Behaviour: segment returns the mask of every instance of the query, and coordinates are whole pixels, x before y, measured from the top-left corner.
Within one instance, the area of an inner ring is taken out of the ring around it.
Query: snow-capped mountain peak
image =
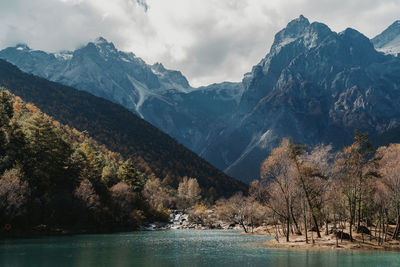
[[[109,43],[104,37],[100,36],[96,38],[94,42],[96,44],[107,44]]]
[[[307,18],[306,18],[302,15],[300,15],[300,17],[289,22],[287,26],[282,30],[278,32],[275,36],[274,42],[271,51],[279,51],[281,47],[282,47],[294,41],[300,37],[304,35],[305,30],[310,24]]]
[[[69,51],[61,51],[54,54],[54,55],[57,59],[66,60],[70,60],[73,56],[73,52]]]
[[[72,57],[61,60],[63,54],[50,54],[37,50],[26,52],[10,48],[0,51],[0,56],[28,72],[87,91],[122,105],[172,136],[208,160],[219,168],[247,181],[258,177],[260,164],[283,137],[310,144],[331,143],[339,147],[350,139],[355,129],[366,131],[372,136],[400,126],[400,99],[399,86],[400,58],[384,55],[376,50],[368,38],[356,30],[349,28],[340,33],[333,32],[324,24],[316,22],[311,23],[303,15],[290,22],[277,34],[269,52],[244,78],[242,83],[221,83],[193,89],[181,72],[167,69],[161,62],[149,65],[133,54],[120,51],[105,39],[100,38],[73,52]],[[400,22],[397,21],[373,41],[377,49],[393,48],[400,33]]]
[[[106,59],[108,59],[110,57],[116,56],[118,53],[118,51],[112,42],[108,42],[105,38],[101,37],[99,37],[95,39],[95,41],[88,44],[87,47],[89,46],[89,47],[93,45],[99,53],[102,56]]]
[[[16,50],[23,51],[31,51],[30,47],[26,44],[24,44],[20,43],[22,44],[17,44],[15,47]]]

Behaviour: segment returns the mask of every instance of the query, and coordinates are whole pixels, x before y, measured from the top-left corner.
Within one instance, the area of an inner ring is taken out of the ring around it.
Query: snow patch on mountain
[[[141,116],[139,117],[144,118],[143,114],[140,111],[140,109],[144,102],[147,98],[150,95],[154,95],[149,89],[147,86],[140,82],[136,80],[128,74],[127,75],[127,76],[133,87],[135,88],[139,98],[137,102],[136,104],[135,102],[136,112]]]
[[[54,56],[58,59],[64,60],[68,60],[72,59],[73,55],[74,54],[70,51],[61,51],[63,52],[54,53]]]
[[[380,34],[375,37],[371,40],[377,50],[386,54],[399,55],[400,53],[400,20],[398,20],[391,25]]]
[[[15,47],[16,50],[21,51],[31,51],[30,47],[28,45],[24,44],[17,44]]]
[[[400,54],[400,36],[398,37],[389,43],[384,46],[380,48],[377,48],[377,50],[386,54],[389,54],[396,55]]]
[[[237,165],[243,160],[247,157],[248,157],[250,153],[254,151],[255,147],[256,148],[266,149],[269,143],[273,137],[273,131],[270,129],[265,132],[261,134],[262,133],[255,134],[248,145],[247,146],[238,158],[224,170],[224,172],[229,173],[231,169],[235,167]]]

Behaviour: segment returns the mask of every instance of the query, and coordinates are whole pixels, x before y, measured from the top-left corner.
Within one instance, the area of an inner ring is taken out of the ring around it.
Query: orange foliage
[[[25,106],[31,113],[35,113],[40,112],[39,108],[37,108],[34,104],[30,103],[26,104]]]

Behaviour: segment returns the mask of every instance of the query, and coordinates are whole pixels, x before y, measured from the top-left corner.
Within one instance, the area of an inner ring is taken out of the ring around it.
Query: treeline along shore
[[[111,151],[89,136],[88,132],[81,132],[67,125],[62,124],[39,110],[34,104],[26,103],[20,98],[1,88],[0,90],[0,237],[18,237],[59,234],[109,232],[137,230],[154,221],[169,222],[171,208],[184,208],[202,199],[203,203],[212,203],[217,193],[213,187],[202,191],[196,178],[181,177],[177,188],[172,187],[166,179],[161,180],[147,169],[151,169],[142,158],[124,158],[121,154]]]
[[[400,248],[399,236],[400,226],[400,144],[392,144],[374,149],[368,140],[367,134],[356,131],[353,143],[339,151],[335,150],[329,145],[322,145],[311,147],[295,143],[285,138],[262,164],[260,173],[262,178],[251,183],[248,197],[238,194],[228,199],[218,200],[214,207],[215,217],[227,221],[241,225],[244,231],[265,234],[275,238],[266,244],[274,247],[319,248],[335,248],[396,249]]]
[[[201,188],[195,177],[181,177],[177,187],[172,187],[166,179],[161,179],[146,171],[145,163],[137,165],[137,159],[125,158],[118,153],[112,152],[85,133],[60,123],[42,112],[34,105],[23,101],[6,90],[0,90],[0,235],[4,237],[40,234],[128,231],[141,229],[153,222],[171,223],[177,217],[171,216],[171,210],[179,210],[187,217],[172,228],[221,229],[240,227],[245,233],[262,233],[274,237],[268,245],[290,247],[307,247],[398,248],[400,227],[400,144],[392,144],[374,149],[365,133],[355,132],[353,143],[337,151],[331,145],[306,146],[284,139],[262,164],[259,179],[252,182],[248,192],[239,192],[230,197],[220,198],[212,187],[207,189]]]

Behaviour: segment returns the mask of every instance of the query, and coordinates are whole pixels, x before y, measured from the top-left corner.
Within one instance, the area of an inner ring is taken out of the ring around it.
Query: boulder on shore
[[[345,240],[351,240],[351,239],[349,234],[342,231],[338,231],[335,233],[337,237]]]
[[[365,226],[361,226],[357,228],[357,233],[361,233],[370,235],[371,233],[371,231]]]

